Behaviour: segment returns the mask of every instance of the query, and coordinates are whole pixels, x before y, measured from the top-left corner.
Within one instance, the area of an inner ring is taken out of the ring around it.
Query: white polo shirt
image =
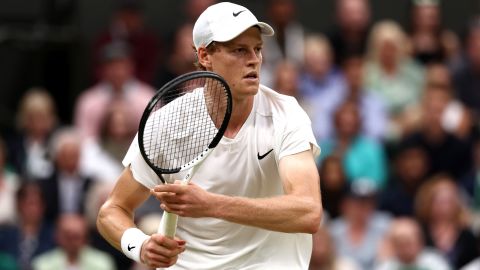
[[[312,131],[310,119],[294,98],[280,94],[262,85],[255,97],[252,111],[234,139],[223,137],[218,145],[203,162],[191,180],[209,192],[227,195],[254,198],[272,197],[285,194],[279,174],[278,164],[283,157],[312,149],[316,157],[320,152]],[[212,218],[190,218],[180,217],[178,222],[177,237],[187,241],[186,251],[180,255],[178,262],[171,269],[308,269],[312,248],[312,238],[311,234],[277,232],[229,222],[224,220]],[[130,165],[134,178],[149,189],[162,183],[154,172],[150,169],[141,156],[136,137],[123,160],[124,167]],[[177,179],[182,179],[185,172],[163,177]]]

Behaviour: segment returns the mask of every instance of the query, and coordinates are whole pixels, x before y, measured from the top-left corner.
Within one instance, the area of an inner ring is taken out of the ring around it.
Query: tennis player
[[[273,35],[274,31],[268,24],[261,22],[245,7],[231,3],[223,2],[211,6],[200,15],[193,29],[193,41],[201,69],[212,71],[222,76],[230,86],[233,98],[233,112],[227,129],[219,144],[197,170],[190,185],[162,185],[158,177],[142,159],[136,138],[122,161],[126,167],[110,197],[101,209],[97,223],[100,232],[111,244],[120,249],[129,257],[150,267],[170,267],[175,269],[308,269],[312,246],[312,233],[316,233],[321,217],[321,206],[318,175],[313,158],[320,152],[312,132],[310,120],[294,98],[279,94],[258,82],[262,60],[262,35]],[[148,236],[135,227],[133,217],[135,209],[145,201],[149,195],[154,195],[161,203],[160,208],[179,215],[176,240],[157,234]],[[184,175],[180,173],[166,177],[173,179],[183,179]]]

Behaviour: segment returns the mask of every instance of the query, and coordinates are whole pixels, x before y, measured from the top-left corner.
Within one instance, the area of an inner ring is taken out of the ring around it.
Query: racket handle
[[[178,215],[170,213],[166,211],[163,214],[160,225],[159,229],[159,233],[169,238],[173,239],[176,233],[177,222],[178,220]]]
[[[170,213],[166,211],[164,211],[159,228],[158,232],[163,235],[169,238],[173,239],[176,233],[177,224],[178,220],[178,215]],[[187,174],[186,176],[181,182],[182,185],[188,185],[188,184],[196,170],[198,166],[194,166]]]

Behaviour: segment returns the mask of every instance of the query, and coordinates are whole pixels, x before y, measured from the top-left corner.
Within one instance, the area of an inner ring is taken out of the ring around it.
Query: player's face
[[[260,30],[256,27],[251,27],[236,38],[228,42],[222,43],[217,43],[218,48],[210,55],[211,70],[223,77],[231,88],[233,97],[236,99],[254,95],[257,93],[259,85],[259,76],[262,59],[262,55],[261,51],[263,46]]]

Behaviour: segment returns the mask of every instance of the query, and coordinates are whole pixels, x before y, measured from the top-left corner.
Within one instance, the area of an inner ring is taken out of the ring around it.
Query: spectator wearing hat
[[[336,246],[336,251],[338,255],[351,258],[363,269],[373,269],[381,243],[385,233],[388,229],[390,222],[390,216],[376,210],[376,199],[378,191],[377,187],[369,179],[357,179],[349,184],[342,204],[342,216],[332,221],[329,227]]]
[[[78,99],[75,110],[75,124],[84,137],[97,139],[99,137],[102,123],[107,114],[108,110],[115,104],[119,104],[130,110],[128,115],[131,115],[132,119],[131,123],[138,126],[138,124],[145,108],[154,93],[154,88],[139,81],[134,74],[134,66],[131,56],[129,47],[124,42],[114,42],[105,46],[102,52],[102,72],[101,81],[89,89],[82,93]]]

